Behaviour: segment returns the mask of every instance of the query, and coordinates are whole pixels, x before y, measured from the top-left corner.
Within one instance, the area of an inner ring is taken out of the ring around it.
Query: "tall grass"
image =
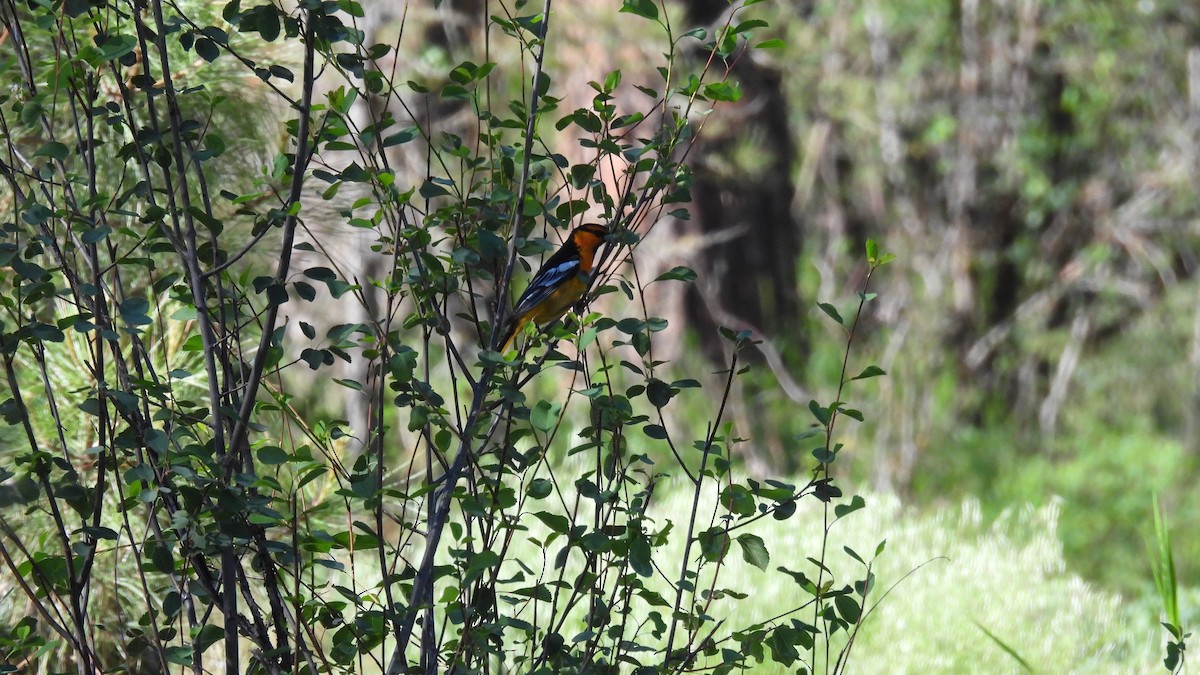
[[[989,524],[976,500],[968,499],[957,506],[923,513],[903,507],[896,496],[866,493],[867,506],[838,522],[831,536],[833,555],[826,561],[840,585],[861,572],[861,564],[842,552],[842,546],[868,553],[886,539],[885,550],[872,566],[878,583],[873,598],[893,589],[864,621],[849,668],[852,673],[1025,673],[1021,660],[1037,673],[1161,673],[1160,638],[1153,613],[1083,580],[1067,568],[1058,531],[1059,502],[1043,507],[1011,508]],[[731,603],[729,614],[720,614],[720,603],[713,604],[711,615],[733,627],[768,621],[805,601],[806,597],[789,576],[775,570],[780,566],[815,577],[814,567],[804,560],[804,552],[819,550],[822,534],[820,504],[801,504],[799,514],[784,523],[765,519],[754,532],[768,542],[773,556],[767,574],[731,554],[716,586],[750,594],[752,602]],[[660,526],[684,520],[691,505],[688,490],[669,490],[652,514]],[[527,550],[512,555],[528,564],[544,557],[552,563],[555,551]],[[673,547],[655,562],[662,569],[672,568],[680,551]],[[791,672],[774,665],[762,664],[754,673]]]

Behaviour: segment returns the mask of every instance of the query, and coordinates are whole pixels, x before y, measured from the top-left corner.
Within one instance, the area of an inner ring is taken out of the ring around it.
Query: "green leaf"
[[[564,535],[568,533],[570,526],[570,521],[564,516],[557,514],[553,514],[543,511],[539,511],[532,514],[553,531]]]
[[[866,563],[858,553],[848,546],[843,546],[844,552],[852,558],[861,564],[866,565]]]
[[[288,82],[293,82],[295,78],[291,70],[282,66],[276,65],[268,65],[268,71],[271,76],[282,79]]]
[[[465,581],[476,578],[484,571],[489,568],[499,565],[501,561],[498,553],[488,550],[478,552],[471,556],[467,568]]]
[[[339,279],[330,279],[325,282],[331,295],[336,299],[339,298],[347,292],[355,290],[359,290],[361,286],[354,284],[350,284]]]
[[[803,572],[793,571],[781,566],[775,569],[791,577],[793,581],[809,594],[814,596],[818,595],[818,590],[815,585]]]
[[[638,536],[631,542],[629,550],[629,559],[631,568],[639,575],[647,578],[653,576],[653,567],[651,561],[651,548],[647,539],[643,536]]]
[[[557,424],[562,407],[562,403],[552,403],[544,400],[538,402],[530,412],[530,422],[533,427],[539,431],[547,433],[551,431]]]
[[[732,32],[736,34],[745,32],[757,28],[769,27],[769,24],[765,20],[759,19],[752,19],[742,22],[732,29]]]
[[[96,538],[114,541],[118,541],[118,535],[116,531],[106,527],[89,527],[91,526],[80,529],[83,533]]]
[[[63,8],[71,18],[77,18],[91,9],[91,4],[86,0],[66,0],[63,4]],[[53,17],[52,13],[47,16]]]
[[[187,646],[166,647],[164,650],[168,663],[184,666],[192,666],[192,647]]]
[[[643,433],[650,438],[657,440],[664,440],[668,438],[668,435],[664,427],[657,424],[647,424],[643,429]]]
[[[704,96],[713,101],[736,102],[742,98],[743,93],[740,87],[734,84],[726,82],[715,82],[705,86],[704,91]]]
[[[422,198],[429,199],[441,196],[446,196],[450,195],[450,191],[430,180],[426,180],[421,186],[418,192]]]
[[[280,447],[276,446],[265,446],[257,450],[257,456],[259,461],[265,465],[274,466],[286,463],[290,458],[287,452]]]
[[[766,40],[755,45],[755,48],[760,49],[777,49],[786,47],[786,43],[783,39],[776,38]]]
[[[333,361],[332,355],[326,350],[315,350],[310,348],[306,348],[301,351],[300,359],[306,362],[311,369],[315,370],[324,365],[332,365]]]
[[[724,528],[716,527],[712,527],[699,534],[698,539],[701,546],[701,551],[706,560],[712,562],[716,562],[724,558],[729,549],[730,543],[730,537]]]
[[[270,5],[261,5],[255,8],[257,11],[257,19],[255,26],[264,40],[268,42],[272,42],[278,38],[280,33],[280,18],[276,9]]]
[[[842,490],[832,483],[831,479],[824,479],[814,483],[813,495],[823,502],[828,503],[832,500],[842,496]]]
[[[778,504],[780,505],[772,512],[772,517],[776,520],[781,521],[789,518],[796,513],[797,509],[795,501],[789,501]]]
[[[742,550],[743,559],[747,562],[764,571],[769,563],[769,554],[762,539],[756,535],[750,534],[742,534],[737,537],[737,541]]]
[[[1178,638],[1177,631],[1171,628],[1181,624],[1177,594],[1177,582],[1170,531],[1162,511],[1157,494],[1154,494],[1153,500],[1154,532],[1155,536],[1153,544],[1147,543],[1151,566],[1152,577],[1167,619],[1164,625]]]
[[[167,574],[173,573],[174,569],[174,561],[171,550],[165,545],[161,544],[154,544],[153,546],[147,545],[148,551],[143,552],[149,556],[153,567],[158,571]]]
[[[828,303],[820,303],[818,305],[823,312],[829,316],[839,324],[844,326],[844,321],[834,306]]]
[[[622,77],[622,72],[618,69],[610,72],[606,77],[603,87],[603,91],[606,93],[612,93],[620,84]]]
[[[439,429],[434,435],[434,444],[440,452],[445,453],[448,451],[452,438],[452,433],[447,429]]]
[[[659,275],[654,281],[675,280],[689,282],[694,281],[697,277],[696,272],[690,268],[685,266],[677,266]]]
[[[810,400],[809,407],[810,411],[822,426],[828,426],[831,418],[830,411],[816,402],[815,400]]]
[[[311,285],[306,282],[298,281],[293,284],[293,286],[298,296],[304,300],[310,302],[314,301],[316,297],[316,289]]]
[[[856,624],[861,617],[861,609],[856,600],[850,594],[843,594],[835,597],[834,602],[839,614],[850,624]]]
[[[868,239],[866,243],[866,255],[868,264],[875,268],[891,262],[896,257],[894,254],[886,253],[880,255],[876,241],[872,239]]]
[[[224,637],[224,632],[221,627],[212,624],[202,626],[198,631],[194,630],[195,635],[194,640],[196,653],[202,653],[212,645]]]
[[[865,507],[865,501],[860,495],[855,495],[851,500],[850,504],[839,504],[834,507],[835,516],[839,519]]]
[[[661,408],[667,405],[675,393],[669,384],[657,379],[651,379],[647,385],[646,392],[648,400],[657,408]]]
[[[98,243],[102,241],[112,233],[112,229],[107,226],[101,226],[89,229],[81,235],[81,241],[86,245],[90,245]]]
[[[382,143],[383,147],[389,147],[406,143],[416,138],[419,134],[419,130],[415,127],[409,127],[387,137],[383,139]]]
[[[865,600],[874,588],[876,580],[874,573],[868,572],[867,576],[864,580],[855,581],[853,585],[855,593],[856,593]]]
[[[841,407],[837,409],[843,414],[860,422],[864,421],[864,416],[862,412],[856,409]]]
[[[268,300],[269,306],[278,306],[288,303],[289,296],[284,285],[272,283],[265,289]]]
[[[56,141],[52,141],[44,145],[34,152],[34,157],[50,157],[56,160],[62,161],[69,155],[69,149],[63,144]]]
[[[726,487],[722,492],[719,499],[720,504],[731,512],[739,516],[746,517],[755,514],[755,501],[749,489],[742,485],[734,484]]]
[[[65,335],[62,330],[55,326],[39,322],[29,326],[29,331],[32,336],[41,341],[59,343],[64,341]]]
[[[530,482],[526,490],[526,494],[531,498],[537,500],[543,499],[552,494],[553,488],[553,484],[550,480],[542,478],[537,478]]]
[[[1166,646],[1166,651],[1167,655],[1163,661],[1165,668],[1173,673],[1175,673],[1181,657],[1180,650],[1180,643],[1170,642]]]
[[[452,80],[461,84],[469,83],[475,79],[475,72],[479,69],[477,65],[470,61],[465,61],[450,71],[448,77]]]
[[[337,279],[336,273],[331,269],[324,267],[315,267],[304,270],[303,274],[307,277],[318,281],[327,282],[331,280]]]
[[[412,407],[410,411],[407,427],[409,431],[416,431],[425,427],[429,422],[429,410],[422,406],[418,405]]]
[[[197,54],[206,61],[211,63],[217,59],[220,55],[217,44],[212,40],[206,37],[202,37],[196,40],[194,47]]]
[[[623,0],[623,5],[620,13],[631,13],[653,21],[658,21],[658,6],[651,0]]]
[[[885,371],[875,365],[870,365],[858,375],[850,379],[853,380],[857,380],[866,379],[879,376],[886,375]]]
[[[128,299],[119,304],[119,312],[122,319],[130,326],[136,326],[149,325],[152,321],[148,315],[149,309],[149,302],[144,298],[137,297]]]
[[[549,588],[543,584],[522,588],[511,592],[515,595],[549,602],[552,598]]]
[[[773,631],[766,643],[771,652],[772,659],[777,662],[786,666],[793,664],[800,656],[799,651],[795,646],[801,641],[800,632],[789,625],[780,625]]]

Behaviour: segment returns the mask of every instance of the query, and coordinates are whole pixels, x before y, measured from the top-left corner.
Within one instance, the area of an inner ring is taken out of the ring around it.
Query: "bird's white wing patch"
[[[520,298],[514,311],[514,315],[519,316],[528,311],[545,299],[566,280],[577,275],[580,265],[580,261],[576,259],[567,261],[548,268],[542,268],[534,278]]]

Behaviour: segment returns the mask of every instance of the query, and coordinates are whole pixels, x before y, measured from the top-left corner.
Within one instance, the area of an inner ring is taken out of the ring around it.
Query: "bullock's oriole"
[[[586,224],[573,230],[560,249],[543,264],[520,297],[510,315],[503,339],[501,353],[507,352],[516,336],[528,322],[532,322],[541,327],[559,318],[574,304],[581,299],[589,286],[596,250],[603,243],[608,232],[606,228],[597,224]]]

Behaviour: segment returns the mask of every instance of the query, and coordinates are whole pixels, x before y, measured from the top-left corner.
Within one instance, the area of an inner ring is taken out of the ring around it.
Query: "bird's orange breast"
[[[586,285],[583,279],[578,275],[565,281],[557,288],[543,301],[530,310],[527,316],[527,321],[532,321],[540,326],[558,319],[576,302],[581,298],[586,289]]]

